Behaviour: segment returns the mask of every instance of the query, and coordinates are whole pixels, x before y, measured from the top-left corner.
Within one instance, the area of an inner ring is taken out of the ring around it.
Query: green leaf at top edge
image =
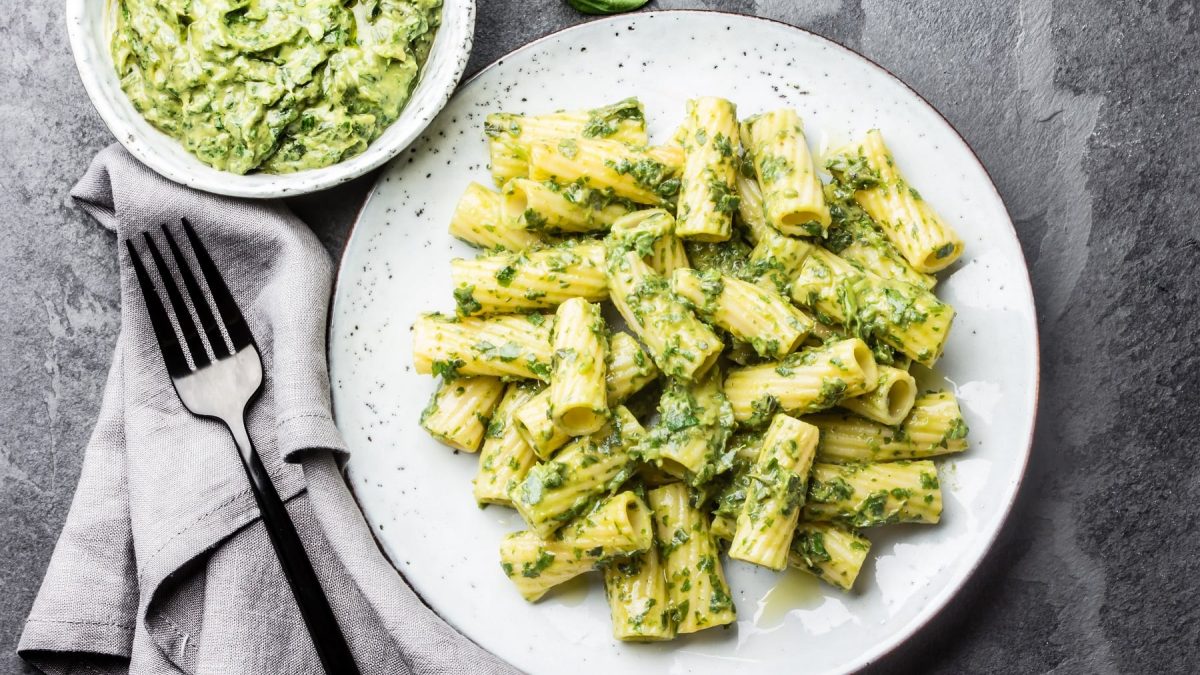
[[[585,14],[600,15],[615,14],[635,10],[647,4],[649,0],[567,0],[568,5]]]

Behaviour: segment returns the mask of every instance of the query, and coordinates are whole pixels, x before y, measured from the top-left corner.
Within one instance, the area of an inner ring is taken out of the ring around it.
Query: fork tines
[[[131,238],[125,241],[145,302],[150,319],[170,375],[179,377],[237,352],[253,343],[252,335],[223,278],[189,222],[182,218],[182,227],[219,317],[215,314],[186,257],[166,224],[160,226],[173,262],[185,287],[182,292],[150,232],[143,233],[146,248],[152,260],[168,302],[166,307]],[[203,332],[196,326],[196,318],[200,322]],[[195,311],[194,319],[188,302]],[[171,320],[172,312],[175,318],[175,326]]]

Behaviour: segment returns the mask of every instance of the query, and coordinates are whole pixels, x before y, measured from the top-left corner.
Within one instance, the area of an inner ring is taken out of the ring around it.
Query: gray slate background
[[[952,607],[885,664],[885,669],[947,672],[1189,672],[1200,668],[1200,603],[1194,590],[1200,572],[1197,515],[1200,493],[1199,339],[1200,253],[1200,45],[1196,2],[1181,0],[1138,3],[1073,0],[709,0],[655,0],[649,8],[710,7],[777,18],[837,40],[884,65],[930,100],[957,127],[988,167],[1013,216],[1033,277],[1041,324],[1043,372],[1040,418],[1033,460],[1015,512],[983,567]],[[25,671],[13,649],[70,502],[118,327],[114,239],[68,202],[68,191],[96,151],[113,140],[86,99],[69,53],[59,1],[10,3],[0,19],[0,426],[0,673]],[[556,0],[481,0],[472,72],[533,38],[585,19]],[[336,256],[371,178],[292,202]]]

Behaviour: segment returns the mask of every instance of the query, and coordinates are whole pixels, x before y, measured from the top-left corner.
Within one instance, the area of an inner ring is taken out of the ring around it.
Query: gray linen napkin
[[[123,321],[96,428],[88,446],[75,498],[17,650],[46,673],[318,673],[319,662],[275,558],[232,441],[223,426],[187,414],[171,386],[126,255],[120,254]],[[261,351],[265,370],[264,393],[251,409],[247,425],[264,462],[297,527],[363,673],[513,672],[510,668],[463,637],[425,606],[382,556],[338,469],[347,451],[331,417],[325,350],[325,324],[331,277],[330,260],[308,228],[278,202],[231,200],[182,187],[157,176],[115,144],[100,153],[71,196],[121,241],[186,216],[196,227],[246,316]]]

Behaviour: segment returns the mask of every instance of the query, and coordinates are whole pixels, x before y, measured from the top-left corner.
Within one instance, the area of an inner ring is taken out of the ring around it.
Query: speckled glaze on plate
[[[594,22],[549,36],[508,55],[465,85],[421,138],[387,169],[364,208],[343,259],[331,318],[330,353],[335,415],[353,450],[347,477],[376,535],[397,568],[435,610],[476,642],[530,673],[847,672],[866,665],[910,636],[952,597],[987,551],[1010,508],[1028,457],[1037,399],[1038,357],[1035,315],[1026,267],[1008,215],[982,165],[949,124],[908,87],[863,57],[810,33],[766,20],[709,12],[658,12]],[[966,254],[944,277],[938,293],[959,311],[943,360],[921,385],[950,387],[960,399],[971,430],[971,449],[942,464],[945,510],[939,526],[897,526],[867,531],[874,545],[853,594],[840,592],[801,573],[778,574],[732,561],[725,566],[740,617],[736,625],[657,644],[624,644],[614,641],[599,579],[572,582],[534,606],[522,601],[498,566],[496,549],[503,534],[522,528],[520,518],[508,509],[475,507],[470,491],[478,457],[455,453],[427,437],[416,420],[435,382],[412,371],[409,326],[419,312],[453,309],[448,259],[472,253],[445,233],[457,197],[470,180],[490,183],[481,123],[495,109],[528,113],[602,105],[635,94],[645,103],[652,139],[663,142],[681,119],[686,98],[713,94],[734,100],[742,116],[781,106],[798,108],[813,146],[825,148],[874,126],[882,129],[903,171],[967,242]]]
[[[179,142],[156,129],[139,114],[121,88],[112,60],[109,40],[112,30],[110,11],[114,0],[66,0],[66,18],[69,39],[80,77],[94,107],[117,140],[135,157],[159,174],[179,184],[212,193],[249,198],[276,198],[300,195],[340,185],[378,167],[402,152],[443,108],[462,76],[473,42],[475,0],[443,0],[442,23],[411,97],[400,115],[364,152],[331,166],[286,174],[255,173],[240,175],[209,167],[187,152]]]

